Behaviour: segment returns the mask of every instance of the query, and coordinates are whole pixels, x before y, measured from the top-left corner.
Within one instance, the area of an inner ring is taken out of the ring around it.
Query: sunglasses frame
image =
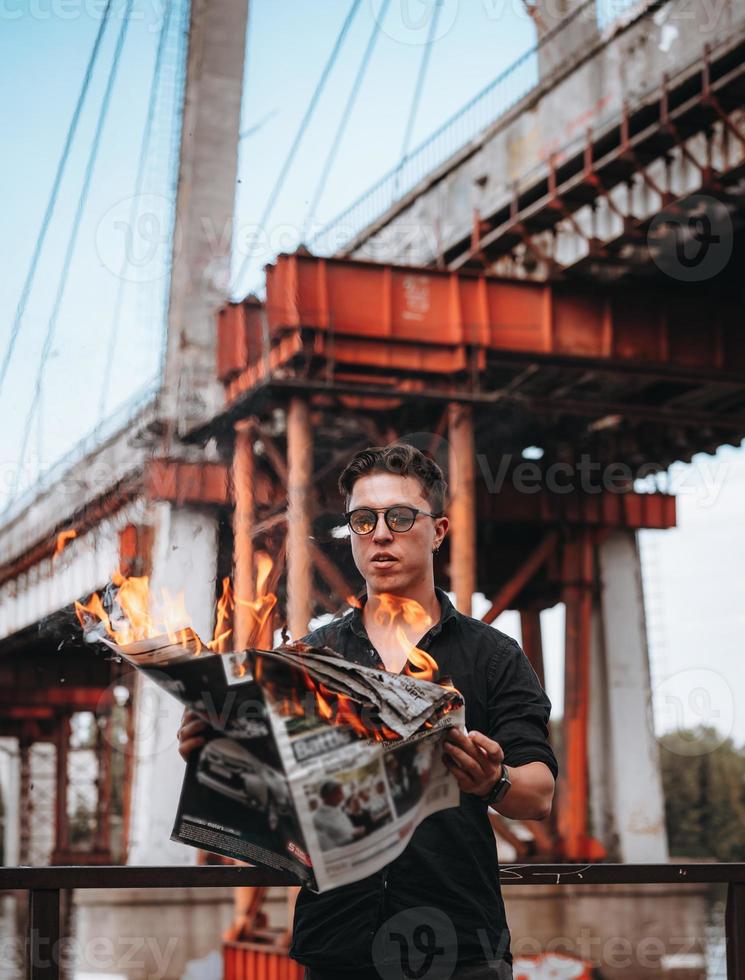
[[[360,507],[344,513],[345,520],[351,532],[360,536],[366,536],[374,532],[377,526],[377,515],[383,512],[385,522],[390,531],[394,533],[405,533],[413,527],[418,515],[428,516],[436,519],[443,516],[442,514],[426,512],[409,505],[392,505],[391,507],[385,508],[377,508]],[[394,509],[404,509],[413,512],[413,517],[411,525],[404,530],[399,530],[392,527],[388,519],[388,514]],[[375,514],[375,523],[369,532],[355,531],[351,524],[351,516],[361,511]]]

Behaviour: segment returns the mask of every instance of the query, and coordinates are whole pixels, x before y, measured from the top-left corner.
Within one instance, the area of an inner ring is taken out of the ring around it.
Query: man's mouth
[[[386,567],[392,565],[397,562],[398,559],[391,555],[384,553],[375,554],[371,560],[372,565],[376,567]]]

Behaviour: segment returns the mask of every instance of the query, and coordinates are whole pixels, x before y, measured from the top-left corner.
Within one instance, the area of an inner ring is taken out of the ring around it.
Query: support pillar
[[[559,826],[563,857],[570,861],[580,861],[601,857],[604,853],[590,837],[587,817],[589,784],[588,775],[588,715],[590,691],[589,678],[593,572],[593,550],[591,532],[582,528],[575,537],[565,543],[563,568],[564,598],[566,609],[565,644],[565,688],[563,734],[564,754],[564,774],[560,803]]]
[[[32,741],[24,736],[19,739],[19,833],[19,864],[24,865],[30,864],[31,854],[31,838],[33,817],[31,811],[31,784],[32,780],[31,767],[31,753]]]
[[[0,788],[6,809],[2,826],[3,834],[3,865],[13,866],[21,863],[19,855],[19,835],[22,816],[19,804],[20,782],[20,764],[18,742],[14,737],[0,737]]]
[[[668,859],[667,839],[658,747],[652,723],[650,677],[640,560],[635,532],[618,531],[610,534],[599,546],[603,639],[606,664],[608,709],[605,724],[609,733],[609,756],[606,767],[606,778],[610,784],[618,837],[618,861],[633,863],[665,863]]]
[[[455,592],[456,606],[461,613],[470,616],[472,611],[472,597],[476,589],[476,511],[474,465],[475,453],[473,423],[473,411],[471,406],[451,403],[449,407],[448,421],[450,505],[450,570],[451,588]]]
[[[311,522],[310,515],[313,464],[313,447],[308,404],[306,400],[298,395],[290,399],[287,416],[288,503],[286,548],[287,572],[287,621],[290,634],[293,639],[298,639],[306,633],[312,610]]]
[[[590,831],[603,845],[610,861],[619,862],[618,843],[609,769],[611,755],[609,725],[608,686],[602,614],[599,602],[594,598],[591,619],[590,652],[590,700],[588,718],[588,757],[590,821]]]
[[[52,859],[53,863],[63,863],[65,859],[62,855],[68,855],[70,850],[68,808],[68,761],[70,734],[70,715],[63,715],[58,721],[56,744],[56,778],[54,850]]]
[[[522,647],[542,686],[545,690],[545,676],[543,656],[542,636],[540,618],[540,610],[536,608],[522,609],[520,614],[522,641]]]
[[[196,850],[169,840],[182,782],[184,765],[178,753],[177,733],[183,709],[175,699],[138,674],[137,682],[134,750],[136,761],[134,776],[129,864],[193,864],[196,858]],[[216,517],[195,508],[177,508],[168,503],[152,504],[155,528],[152,562],[152,592],[156,597],[164,587],[172,594],[183,592],[185,605],[197,634],[208,639],[212,636],[215,601],[218,538]]]
[[[236,427],[233,468],[234,506],[233,524],[234,542],[234,594],[236,599],[233,621],[233,640],[231,646],[239,651],[249,645],[254,619],[250,608],[242,604],[255,599],[254,547],[253,539],[254,519],[254,472],[253,427],[251,420],[237,422]]]
[[[173,256],[169,297],[168,324],[161,408],[170,423],[172,435],[179,436],[210,418],[222,403],[222,391],[215,372],[216,345],[215,318],[226,298],[232,247],[232,224],[234,211],[248,3],[231,0],[192,0],[175,220]]]

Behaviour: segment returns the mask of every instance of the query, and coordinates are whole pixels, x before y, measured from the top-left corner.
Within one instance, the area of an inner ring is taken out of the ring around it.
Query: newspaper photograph
[[[105,640],[123,658],[210,724],[204,744],[189,756],[171,839],[222,855],[292,873],[300,883],[320,892],[361,879],[386,865],[402,852],[419,823],[429,814],[459,804],[458,786],[442,759],[442,742],[450,726],[464,725],[463,699],[451,685],[349,663],[332,650],[291,642],[271,651],[249,650],[238,653],[206,652],[196,635],[186,629],[175,643],[166,636],[120,645]]]

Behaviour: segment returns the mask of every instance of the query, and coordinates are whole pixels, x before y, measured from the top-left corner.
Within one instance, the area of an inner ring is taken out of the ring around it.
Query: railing
[[[8,524],[38,497],[45,490],[57,483],[68,470],[133,422],[136,417],[155,407],[161,382],[158,375],[138,389],[113,412],[102,420],[88,432],[49,468],[41,473],[33,483],[18,496],[10,499],[0,513],[0,528]]]
[[[40,867],[0,868],[0,891],[25,890],[29,895],[27,946],[27,977],[31,980],[58,980],[60,975],[58,958],[48,953],[61,948],[60,891],[87,888],[180,888],[282,886],[296,883],[290,876],[256,867],[125,867]],[[727,884],[725,931],[728,980],[745,980],[745,863],[681,864],[564,864],[550,865],[530,864],[502,865],[500,885],[569,885],[676,884],[680,885]]]
[[[421,181],[489,127],[493,125],[524,97],[538,86],[538,56],[542,50],[559,39],[563,32],[575,28],[577,20],[590,18],[602,29],[606,29],[623,15],[645,6],[645,0],[585,0],[555,27],[548,31],[530,48],[524,52],[479,93],[357,199],[315,234],[309,244],[316,254],[334,253],[341,249],[415,187]]]

